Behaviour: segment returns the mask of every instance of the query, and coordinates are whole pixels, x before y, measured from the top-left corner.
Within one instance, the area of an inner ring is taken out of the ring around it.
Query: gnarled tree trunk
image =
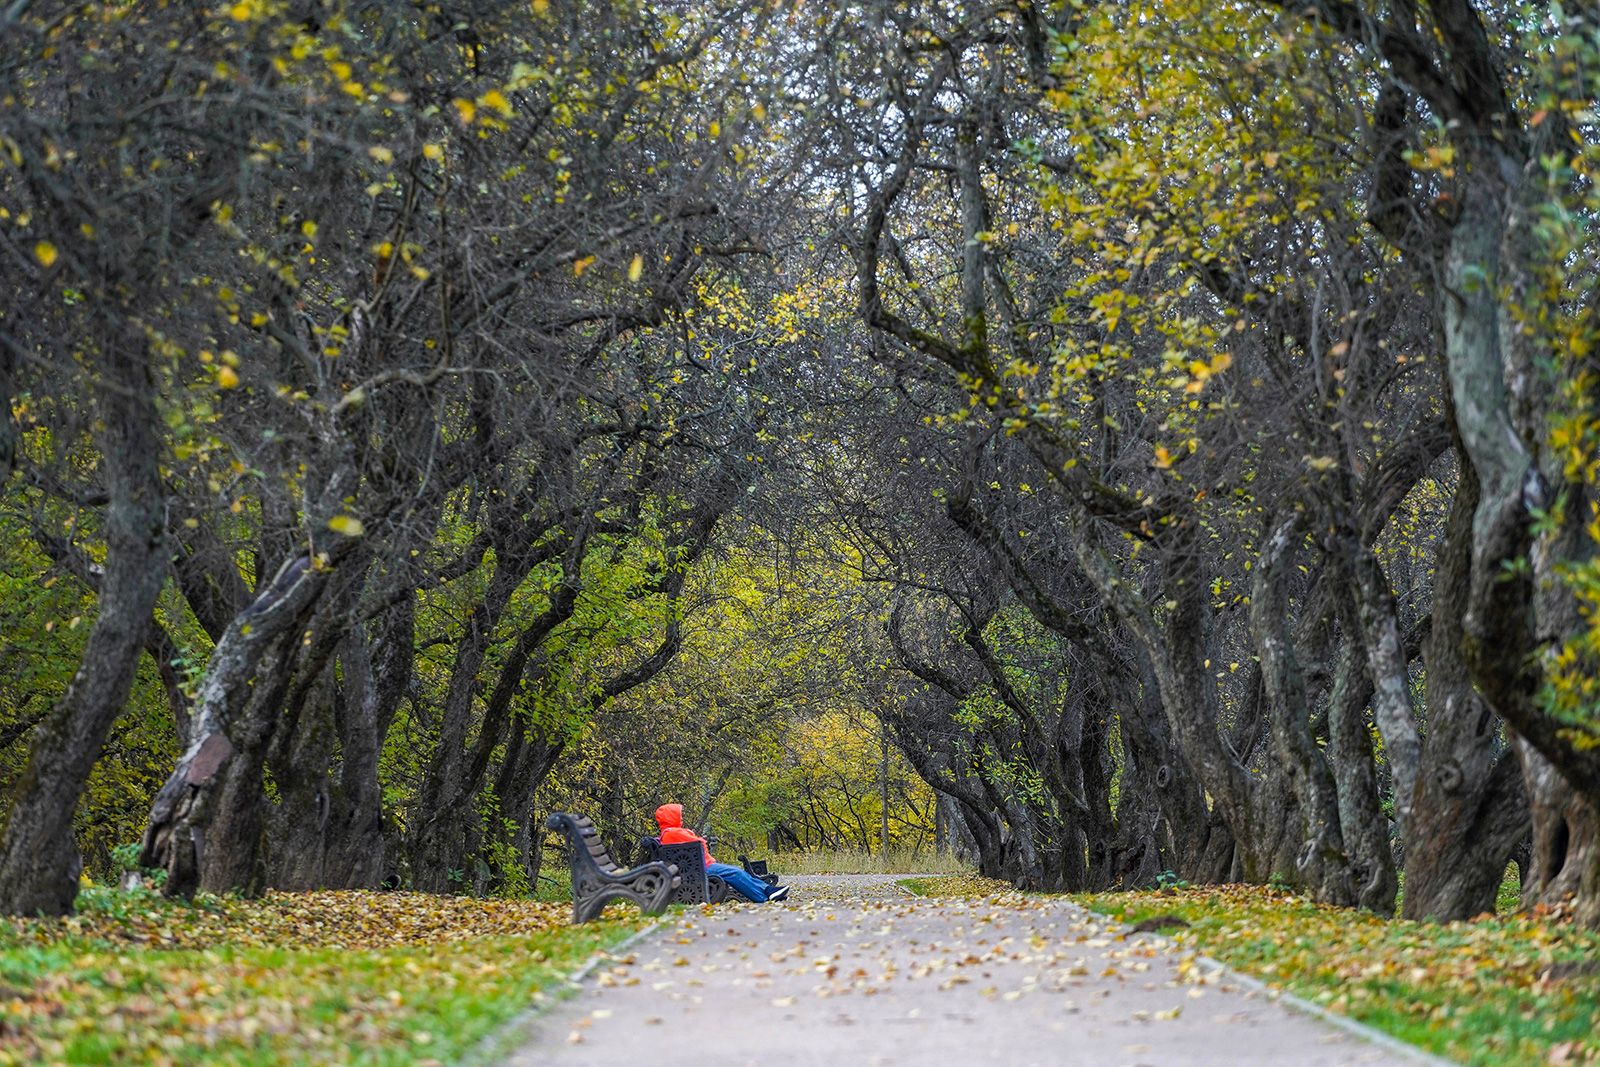
[[[142,843],[141,865],[165,870],[169,874],[164,890],[168,895],[189,897],[200,887],[223,891],[257,882],[256,844],[260,830],[258,797],[262,788],[261,770],[272,719],[288,687],[293,648],[324,584],[327,566],[302,555],[285,563],[245,611],[233,621],[213,650],[196,704],[190,745],[155,798]],[[209,848],[212,824],[220,811],[225,813],[215,835],[218,848]],[[240,855],[222,843],[249,842],[249,855]]]
[[[146,645],[152,610],[166,577],[164,488],[159,469],[160,447],[154,431],[158,421],[143,341],[130,341],[126,350],[103,353],[105,378],[97,402],[102,425],[98,437],[109,500],[103,527],[108,549],[94,620],[79,670],[59,704],[39,727],[12,803],[0,847],[0,912],[19,915],[70,913],[77,894],[81,862],[72,830],[77,804],[111,728],[122,711]]]

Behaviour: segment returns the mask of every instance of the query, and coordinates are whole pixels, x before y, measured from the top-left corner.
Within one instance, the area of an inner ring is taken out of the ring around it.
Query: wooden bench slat
[[[573,890],[574,923],[582,923],[597,917],[607,902],[614,899],[630,900],[648,914],[660,914],[664,909],[682,878],[677,868],[665,862],[651,862],[626,871],[620,869],[612,862],[591,822],[585,817],[557,811],[547,818],[546,827],[561,832],[568,838]]]

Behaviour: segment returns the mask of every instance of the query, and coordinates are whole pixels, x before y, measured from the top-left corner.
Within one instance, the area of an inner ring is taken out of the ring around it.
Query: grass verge
[[[1382,919],[1370,913],[1321,905],[1265,886],[1223,886],[1074,896],[1079,903],[1128,923],[1175,915],[1190,924],[1169,934],[1176,942],[1284,990],[1460,1063],[1487,1065],[1600,1062],[1600,933],[1582,931],[1545,915],[1501,915],[1465,922],[1434,924]]]
[[[969,868],[949,853],[942,855],[924,850],[916,852],[907,849],[891,850],[888,854],[843,850],[774,853],[766,858],[771,870],[785,875],[866,874],[962,874]]]
[[[983,877],[970,872],[960,874],[900,879],[897,883],[916,896],[923,897],[988,898],[1015,891],[1008,883]]]
[[[644,924],[636,912],[620,909],[602,922],[572,927],[568,904],[365,892],[273,893],[258,901],[210,898],[188,906],[150,894],[91,890],[80,898],[80,914],[63,920],[0,920],[0,1063],[428,1064],[450,1062],[535,1001],[596,951],[612,946]]]

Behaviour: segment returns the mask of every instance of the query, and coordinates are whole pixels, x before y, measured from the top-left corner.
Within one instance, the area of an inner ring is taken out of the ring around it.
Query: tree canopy
[[[34,1],[0,13],[0,771],[0,910],[68,912],[84,871],[155,870],[169,893],[404,884],[435,891],[527,892],[540,875],[543,814],[560,805],[588,810],[622,855],[669,798],[736,848],[957,849],[990,876],[1049,890],[1145,886],[1161,877],[1287,884],[1340,904],[1404,914],[1450,920],[1489,910],[1507,862],[1518,862],[1527,905],[1572,900],[1579,921],[1600,926],[1600,326],[1595,307],[1600,18],[1553,3],[1197,3],[537,0],[530,4],[249,0],[211,5]]]

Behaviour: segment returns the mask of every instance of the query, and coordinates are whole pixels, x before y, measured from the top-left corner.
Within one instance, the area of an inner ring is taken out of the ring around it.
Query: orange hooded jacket
[[[662,844],[676,844],[697,841],[701,843],[707,868],[715,862],[704,839],[682,826],[683,809],[681,804],[669,803],[658,807],[655,816],[660,832],[660,840]]]

